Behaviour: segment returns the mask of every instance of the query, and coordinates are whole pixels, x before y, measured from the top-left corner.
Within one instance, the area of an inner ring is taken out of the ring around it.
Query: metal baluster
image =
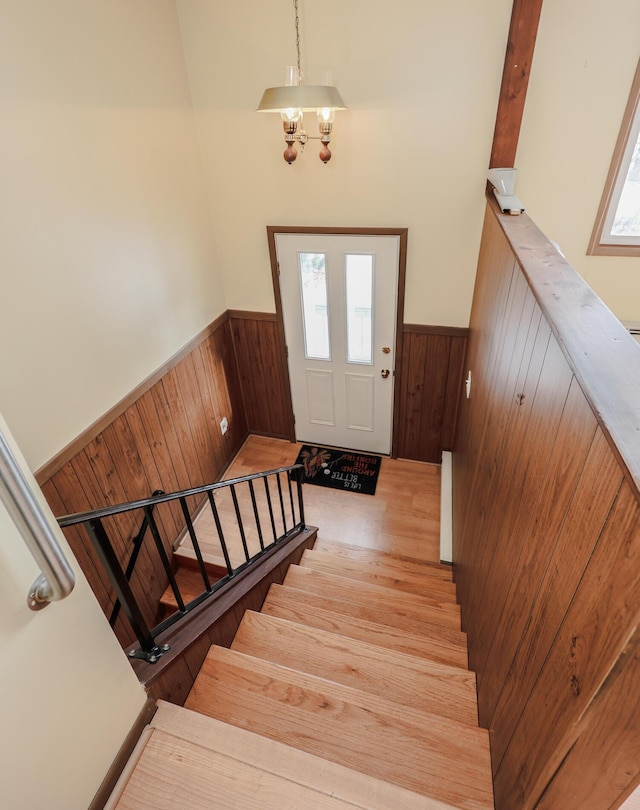
[[[145,507],[144,510],[154,541],[159,556],[173,592],[180,612],[185,612],[185,605],[178,585],[169,560],[165,550],[164,545],[150,507]]]
[[[291,474],[289,471],[287,474],[287,482],[289,493],[289,497],[291,509],[292,523],[292,527],[295,527],[296,523],[295,511],[291,481]]]
[[[286,521],[284,503],[281,483],[280,474],[281,473],[277,473],[276,476],[279,497],[283,524],[283,537],[287,531],[286,525]]]
[[[115,591],[127,618],[141,646],[141,652],[130,652],[130,657],[139,657],[153,663],[165,652],[169,649],[168,644],[161,647],[157,646],[118,560],[105,529],[100,518],[85,523],[85,528],[90,539]]]
[[[199,568],[205,587],[205,591],[211,591],[211,585],[206,568],[195,532],[185,497],[180,497],[180,503],[187,528],[196,556]]]
[[[234,484],[230,488],[232,497],[237,520],[240,534],[245,556],[247,563],[250,559],[250,555],[248,550],[244,528]]]
[[[258,509],[252,480],[249,480],[248,483],[250,493],[255,517],[257,530],[260,544],[261,550],[264,550],[265,546],[264,545],[263,537]]]
[[[146,513],[141,526],[133,542],[133,549],[125,573],[127,581],[130,581],[132,575],[149,525]],[[120,602],[116,599],[109,620],[110,626],[114,626],[120,611]],[[166,494],[161,490],[155,490],[152,494],[153,497]],[[155,505],[151,507],[153,511]]]
[[[233,567],[231,562],[226,544],[222,527],[217,508],[214,500],[212,491],[208,491],[207,493],[210,505],[216,526],[221,547],[229,575],[233,575]]]
[[[301,528],[305,530],[306,526],[304,512],[303,489],[304,469],[302,467],[295,471],[297,483],[297,487],[299,510]]]
[[[273,535],[274,543],[277,541],[277,535],[274,517],[272,505],[270,492],[268,482],[268,475],[263,478],[266,494],[269,512]]]

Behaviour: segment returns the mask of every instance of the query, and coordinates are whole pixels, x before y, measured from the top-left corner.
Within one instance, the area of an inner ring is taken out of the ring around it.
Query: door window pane
[[[347,346],[347,361],[357,363],[372,364],[372,311],[373,289],[373,255],[347,254],[345,267],[346,275]]]
[[[303,323],[305,346],[305,355],[307,359],[330,360],[327,294],[326,263],[325,253],[309,253],[299,252],[299,263],[302,297]]]

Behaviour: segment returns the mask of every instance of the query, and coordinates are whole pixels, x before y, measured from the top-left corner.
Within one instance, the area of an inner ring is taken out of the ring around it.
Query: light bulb
[[[335,108],[319,108],[317,111],[318,121],[321,123],[333,123],[335,118]]]
[[[299,122],[302,117],[302,110],[299,108],[288,108],[280,112],[282,121],[287,122]]]

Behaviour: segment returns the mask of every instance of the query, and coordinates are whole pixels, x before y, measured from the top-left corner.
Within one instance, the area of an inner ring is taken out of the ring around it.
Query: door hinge
[[[288,346],[285,346],[285,353],[287,358],[289,358],[289,353]]]
[[[278,262],[276,264],[278,278],[280,275],[280,263]]]

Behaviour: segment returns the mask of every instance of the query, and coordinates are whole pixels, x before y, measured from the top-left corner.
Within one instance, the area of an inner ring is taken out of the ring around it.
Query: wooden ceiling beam
[[[489,168],[514,166],[536,39],[543,0],[514,0],[495,127]]]

